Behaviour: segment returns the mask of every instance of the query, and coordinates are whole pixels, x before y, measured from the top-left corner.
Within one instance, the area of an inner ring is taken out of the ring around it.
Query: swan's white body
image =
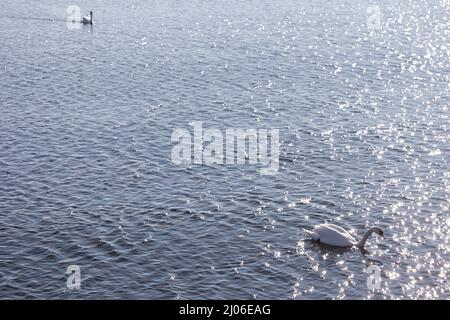
[[[83,21],[82,19],[83,24],[91,24],[91,20],[89,16],[87,16],[83,17]]]
[[[333,246],[342,247],[349,247],[353,246],[364,247],[366,241],[370,234],[374,232],[383,237],[383,231],[377,227],[373,227],[368,230],[360,242],[359,242],[348,232],[344,229],[336,225],[332,224],[320,224],[316,225],[313,231],[309,231],[305,230],[310,236],[314,240],[321,243]]]
[[[89,16],[84,16],[82,20],[82,23],[85,24],[93,24],[93,20],[92,11]]]

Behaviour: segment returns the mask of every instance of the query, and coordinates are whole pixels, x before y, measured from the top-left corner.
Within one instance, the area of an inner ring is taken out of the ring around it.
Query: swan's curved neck
[[[364,247],[367,240],[370,235],[374,232],[375,232],[376,228],[377,227],[373,227],[369,229],[362,238],[360,242],[356,245],[361,248],[363,248]]]

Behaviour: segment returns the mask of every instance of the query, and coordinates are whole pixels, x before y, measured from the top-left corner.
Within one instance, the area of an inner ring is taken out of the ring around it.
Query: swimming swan
[[[93,23],[93,13],[91,10],[89,16],[87,16],[83,17],[82,22],[84,24],[88,24],[92,25]]]
[[[320,224],[315,226],[313,231],[304,230],[311,238],[317,242],[333,246],[343,247],[347,247],[356,246],[362,248],[364,248],[366,242],[369,236],[373,233],[375,233],[384,238],[384,234],[382,230],[378,227],[373,227],[368,230],[363,237],[358,243],[353,236],[349,234],[346,230],[340,227],[333,224]]]

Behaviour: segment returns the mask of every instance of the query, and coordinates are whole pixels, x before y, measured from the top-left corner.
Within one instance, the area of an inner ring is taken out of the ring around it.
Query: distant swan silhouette
[[[340,227],[333,224],[320,224],[315,226],[313,231],[304,230],[311,238],[317,242],[333,246],[342,247],[347,247],[356,246],[360,248],[364,248],[366,242],[369,236],[373,233],[375,233],[384,238],[384,234],[382,230],[378,227],[372,227],[366,232],[361,241],[357,242],[353,236],[344,229]]]
[[[89,16],[87,16],[83,17],[82,22],[84,24],[88,24],[92,25],[93,23],[93,13],[91,10]]]

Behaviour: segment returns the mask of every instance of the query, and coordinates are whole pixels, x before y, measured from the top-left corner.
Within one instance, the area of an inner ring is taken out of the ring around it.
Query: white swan
[[[93,23],[93,13],[91,10],[89,16],[87,16],[83,17],[82,22],[84,24],[88,24],[92,25]]]
[[[333,246],[343,247],[347,247],[356,246],[362,248],[364,248],[366,242],[369,236],[373,233],[375,233],[384,238],[384,234],[382,230],[378,227],[373,227],[368,230],[363,237],[358,243],[353,236],[344,229],[340,227],[333,224],[320,224],[315,226],[313,231],[303,230],[314,240],[321,243]]]

